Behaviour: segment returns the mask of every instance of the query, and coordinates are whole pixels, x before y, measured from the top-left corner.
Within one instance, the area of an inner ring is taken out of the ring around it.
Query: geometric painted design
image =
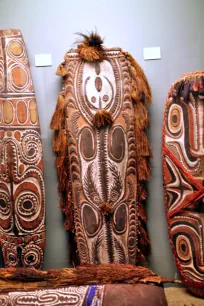
[[[10,292],[6,294],[0,294],[0,306],[26,306],[30,305],[41,306],[45,306],[49,305],[56,306],[95,306],[110,306],[114,305],[121,306],[131,306],[136,305],[141,306],[145,305],[152,306],[163,306],[167,305],[164,290],[161,286],[155,286],[144,284],[127,284],[109,284],[105,285],[94,285],[88,286],[68,287],[56,289],[48,289],[24,292],[26,291],[18,292]]]
[[[43,261],[43,256],[45,244],[45,195],[43,175],[42,148],[42,143],[40,131],[40,127],[32,79],[24,41],[19,30],[4,30],[0,32],[0,244],[2,249],[4,262],[5,266],[11,267],[15,267],[19,266],[41,268]]]
[[[170,239],[174,253],[179,272],[183,280],[191,291],[200,296],[204,296],[204,202],[204,90],[204,72],[195,72],[185,76],[172,85],[166,102],[163,129],[163,163],[164,191]]]
[[[134,111],[130,93],[131,79],[125,56],[118,48],[104,52],[105,60],[101,62],[89,63],[81,60],[78,53],[70,52],[66,53],[66,68],[67,74],[64,78],[64,84],[67,106],[65,111],[66,119],[66,127],[68,138],[68,145],[70,168],[70,176],[72,183],[72,192],[74,199],[75,224],[78,250],[81,264],[92,263],[98,264],[107,263],[136,263],[137,255],[137,183],[135,142]],[[98,130],[93,124],[93,117],[100,108],[109,112],[113,119],[113,124]],[[109,207],[109,211],[103,211],[103,207]]]
[[[33,291],[23,292],[11,292],[6,295],[0,295],[0,306],[28,306],[32,305],[39,306],[49,305],[72,306],[102,306],[103,300],[103,296],[104,286],[97,285],[95,286],[86,286],[70,287],[55,289],[50,289]]]

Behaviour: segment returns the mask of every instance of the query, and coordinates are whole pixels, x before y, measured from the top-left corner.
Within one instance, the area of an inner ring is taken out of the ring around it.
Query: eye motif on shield
[[[204,297],[204,259],[203,255],[204,227],[203,201],[204,195],[204,110],[204,77],[203,72],[194,72],[186,75],[173,84],[169,92],[169,95],[166,103],[163,136],[163,165],[165,196],[166,207],[170,238],[180,275],[190,291],[197,295]]]
[[[98,62],[95,66],[95,72],[91,70],[91,76],[88,76],[85,81],[84,88],[86,102],[89,107],[93,110],[104,109],[109,109],[113,101],[114,95],[114,89],[112,84],[110,80],[104,75],[103,74],[103,70],[108,68],[105,66],[108,66],[108,61],[107,64],[103,65],[101,64],[102,68]],[[114,78],[114,74],[112,77]]]
[[[126,152],[127,144],[123,128],[120,126],[116,126],[109,132],[107,128],[103,131],[98,131],[94,132],[91,128],[83,127],[79,134],[79,150],[82,167],[81,172],[82,170],[81,177],[83,178],[85,189],[85,193],[90,200],[98,206],[100,206],[99,203],[104,201],[108,203],[109,202],[117,204],[118,200],[122,198],[124,193],[125,178],[124,175],[127,164],[127,159],[128,157]]]
[[[125,132],[122,126],[118,125],[110,129],[108,128],[96,131],[87,126],[82,128],[79,133],[79,141],[78,146],[81,164],[81,175],[83,182],[83,188],[85,200],[80,203],[81,207],[81,215],[82,221],[91,253],[98,254],[90,262],[97,263],[103,262],[105,256],[107,262],[113,262],[113,257],[120,262],[126,262],[126,257],[125,252],[126,244],[124,243],[127,230],[128,210],[125,199],[125,175],[127,164],[127,141]],[[104,205],[110,209],[111,218],[108,213],[104,213],[103,209]],[[103,248],[103,256],[101,253]]]
[[[120,96],[120,92],[119,71],[115,71],[111,64],[107,59],[102,62],[98,63],[81,63],[78,70],[77,75],[77,89],[76,96],[78,96],[77,103],[78,101],[78,106],[85,118],[91,123],[94,116],[97,111],[103,109],[108,111],[114,118],[117,114],[118,111],[121,106]]]
[[[43,254],[45,246],[45,207],[43,170],[42,149],[42,142],[40,132],[40,127],[31,73],[25,44],[20,31],[15,29],[0,30],[0,245],[3,257],[3,262],[6,267],[30,267],[38,269],[42,268],[43,260]]]

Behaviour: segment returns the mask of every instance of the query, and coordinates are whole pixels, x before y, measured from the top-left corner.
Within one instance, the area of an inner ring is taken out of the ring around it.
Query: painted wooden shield
[[[58,68],[58,73],[64,77],[63,91],[59,96],[57,106],[50,125],[55,131],[53,150],[57,153],[56,165],[58,170],[59,184],[59,190],[62,195],[60,204],[66,215],[65,227],[74,232],[77,242],[77,250],[74,261],[78,253],[81,264],[94,263],[94,264],[117,263],[145,264],[145,257],[149,252],[149,240],[146,228],[146,213],[143,205],[147,196],[145,182],[149,177],[150,168],[148,162],[151,152],[146,134],[146,129],[148,125],[148,113],[146,108],[145,99],[151,96],[149,86],[143,71],[131,56],[119,48],[106,49],[98,46],[92,47],[95,42],[100,39],[96,36],[90,44],[90,39],[77,49],[68,51],[65,56],[65,62]],[[100,59],[94,60],[98,52],[102,53]],[[83,55],[89,55],[86,59],[82,58],[81,52],[83,48]],[[90,55],[94,55],[91,62]]]
[[[71,53],[66,55],[69,60],[68,72],[75,64],[75,73],[73,73],[73,80],[77,85],[75,90],[76,100],[68,104],[66,125],[69,139],[70,169],[76,206],[79,210],[75,209],[78,246],[81,262],[102,263],[116,262],[123,263],[135,263],[136,255],[136,241],[137,237],[136,226],[136,195],[137,187],[135,154],[134,125],[131,115],[133,116],[134,110],[130,98],[130,85],[126,68],[124,55],[117,51],[113,51],[105,54],[108,59],[96,64],[82,62],[77,53]],[[92,122],[95,113],[100,108],[108,110],[116,123],[109,127],[98,129],[94,128]],[[122,104],[125,99],[127,106],[121,112]],[[125,85],[121,80],[127,80]],[[66,82],[70,82],[70,76]],[[68,94],[68,100],[72,96]]]
[[[166,102],[163,129],[163,167],[164,189],[167,217],[170,239],[174,253],[175,258],[180,275],[190,291],[197,295],[204,297],[204,204],[203,200],[204,194],[204,71],[187,74],[183,77],[173,84],[169,92]]]
[[[31,306],[31,300],[33,305],[41,306],[50,305],[55,306],[59,305],[64,306],[111,306],[115,305],[120,306],[156,306],[167,306],[164,289],[158,286],[154,286],[145,284],[138,284],[137,286],[129,284],[109,284],[105,285],[76,286],[33,291],[21,292],[11,292],[4,294],[0,294],[0,305],[3,306],[13,305],[18,306]]]
[[[4,262],[5,266],[14,267],[20,266],[29,267],[41,268],[43,261],[43,255],[45,243],[45,207],[44,190],[41,135],[35,97],[29,64],[25,46],[20,30],[2,30],[0,33],[0,239]]]

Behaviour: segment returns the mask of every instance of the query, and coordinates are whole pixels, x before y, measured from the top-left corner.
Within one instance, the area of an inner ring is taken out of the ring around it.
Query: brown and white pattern
[[[165,197],[170,238],[174,252],[178,268],[183,280],[194,293],[204,297],[204,211],[203,207],[204,191],[204,72],[197,72],[185,76],[173,84],[169,93],[166,104],[163,131],[163,169],[164,175]]]
[[[146,225],[147,216],[143,205],[147,196],[145,183],[149,179],[150,173],[149,159],[151,151],[146,134],[146,129],[149,123],[146,105],[151,102],[151,91],[143,71],[136,61],[127,53],[118,48],[107,49],[102,46],[103,40],[96,32],[89,35],[80,34],[84,39],[82,44],[66,53],[64,62],[57,68],[57,75],[63,76],[63,89],[58,98],[57,105],[51,121],[51,127],[54,131],[53,150],[56,155],[56,164],[59,181],[58,188],[61,196],[60,205],[65,214],[65,228],[71,232],[72,260],[77,264],[88,264],[127,263],[145,265],[145,256],[149,254],[150,246]]]
[[[89,286],[82,286],[78,287],[69,287],[57,289],[40,290],[36,291],[24,292],[12,292],[7,295],[0,295],[0,306],[28,306],[32,305],[39,306],[52,305],[52,306],[56,305],[65,306],[69,305],[72,306],[82,306],[87,294]]]
[[[68,76],[64,84],[68,102],[66,112],[67,116],[66,123],[68,138],[70,166],[73,192],[75,204],[75,222],[79,253],[81,263],[135,263],[136,257],[136,222],[137,209],[136,202],[137,182],[136,173],[134,129],[132,120],[133,110],[130,94],[130,76],[128,72],[125,56],[117,49],[106,53],[106,58],[103,62],[89,63],[82,61],[76,53],[67,53],[66,58],[68,62],[67,66]],[[92,123],[95,112],[100,109],[106,109],[112,115],[114,122],[112,126],[97,130]],[[101,212],[105,205],[111,206],[111,212]]]
[[[28,305],[43,306],[81,306],[131,306],[137,305],[138,306],[161,306],[167,306],[166,300],[163,287],[144,284],[137,284],[137,287],[133,284],[108,284],[103,286],[98,285],[94,286],[67,287],[59,289],[40,290],[29,292],[14,292],[3,295],[0,294],[0,306],[26,306]]]
[[[0,32],[0,239],[4,262],[5,266],[14,267],[21,266],[38,268],[42,267],[45,242],[45,200],[43,174],[42,151],[42,144],[40,132],[40,127],[30,68],[24,42],[20,30],[4,30]]]

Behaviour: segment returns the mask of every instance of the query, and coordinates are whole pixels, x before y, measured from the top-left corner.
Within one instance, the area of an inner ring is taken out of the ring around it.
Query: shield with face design
[[[2,249],[4,262],[5,266],[14,267],[30,267],[41,268],[43,263],[43,258],[45,243],[45,202],[43,172],[42,149],[42,144],[40,132],[40,127],[32,78],[25,46],[20,30],[2,30],[0,33],[0,245]]]
[[[143,205],[146,198],[146,191],[145,182],[149,176],[149,167],[148,160],[151,154],[145,130],[148,125],[148,115],[144,100],[150,98],[149,86],[142,70],[129,54],[123,52],[120,48],[106,49],[102,47],[101,43],[94,45],[97,39],[94,38],[90,43],[87,38],[76,50],[71,50],[65,54],[65,62],[58,68],[58,73],[64,77],[64,89],[59,97],[57,107],[50,126],[55,130],[54,144],[53,148],[57,155],[56,163],[59,177],[59,190],[62,196],[61,204],[66,216],[66,228],[73,231],[77,242],[77,251],[81,264],[92,263],[136,263],[144,264],[144,257],[149,251],[149,242],[146,230],[146,216]],[[73,259],[76,263],[76,253]]]
[[[168,97],[166,102],[163,129],[163,170],[165,198],[168,223],[170,238],[176,261],[179,272],[183,280],[191,291],[196,294],[204,297],[204,193],[204,71],[187,74],[183,77],[173,84],[169,92]]]

